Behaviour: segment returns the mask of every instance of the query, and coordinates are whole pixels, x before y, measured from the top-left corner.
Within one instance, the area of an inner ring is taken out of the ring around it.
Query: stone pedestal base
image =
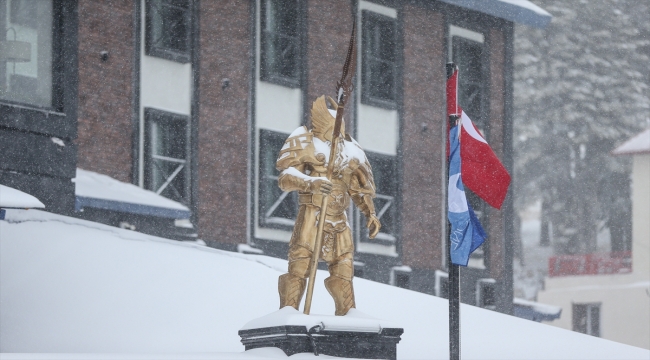
[[[281,349],[289,356],[298,353],[311,352],[315,354],[322,354],[339,357],[370,359],[396,359],[396,348],[404,329],[398,328],[384,328],[377,332],[327,330],[327,325],[315,325],[308,330],[306,326],[290,325],[279,326],[240,330],[239,334],[246,350],[264,347],[276,347]]]

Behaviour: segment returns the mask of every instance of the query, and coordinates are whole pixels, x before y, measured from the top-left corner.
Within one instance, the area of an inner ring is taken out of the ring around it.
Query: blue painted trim
[[[561,310],[555,314],[549,314],[543,313],[536,311],[530,307],[514,304],[514,316],[530,320],[539,322],[544,321],[551,321],[560,318],[561,314]]]
[[[75,203],[75,211],[82,211],[85,207],[109,210],[144,215],[176,219],[189,219],[191,216],[191,212],[187,210],[181,210],[138,204],[86,197],[80,196],[76,196]]]
[[[4,220],[5,219],[6,211],[5,209],[0,209],[0,220]]]
[[[538,28],[545,28],[550,22],[553,16],[541,14],[527,8],[498,0],[439,0],[442,2],[473,10],[510,21]]]

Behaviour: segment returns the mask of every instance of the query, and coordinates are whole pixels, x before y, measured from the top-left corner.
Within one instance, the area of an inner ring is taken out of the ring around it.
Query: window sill
[[[282,86],[290,88],[300,88],[300,81],[293,79],[279,76],[275,75],[266,75],[260,74],[260,81]]]
[[[283,218],[279,218],[275,218],[259,219],[259,227],[262,228],[270,229],[283,230],[292,231],[295,224],[295,220],[292,220]]]
[[[361,104],[366,105],[377,107],[384,109],[391,110],[396,110],[397,108],[397,103],[394,101],[381,99],[369,96],[363,96],[362,94],[361,100]]]
[[[190,63],[190,55],[188,54],[175,52],[173,51],[161,48],[157,48],[153,47],[146,50],[145,55],[164,59],[180,63]]]

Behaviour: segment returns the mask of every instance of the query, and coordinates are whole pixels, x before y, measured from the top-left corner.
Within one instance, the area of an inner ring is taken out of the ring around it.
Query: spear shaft
[[[327,166],[326,179],[331,180],[334,168],[334,164],[335,160],[338,155],[337,151],[341,136],[341,130],[345,105],[347,99],[350,95],[353,87],[352,80],[356,67],[356,59],[357,55],[356,44],[356,18],[353,23],[353,27],[346,58],[343,68],[343,73],[341,79],[337,84],[337,111],[333,131],[328,165]],[[316,272],[322,244],[323,234],[324,227],[329,199],[329,195],[323,196],[320,208],[318,225],[314,248],[312,254],[307,290],[305,301],[304,314],[309,315],[311,307]]]

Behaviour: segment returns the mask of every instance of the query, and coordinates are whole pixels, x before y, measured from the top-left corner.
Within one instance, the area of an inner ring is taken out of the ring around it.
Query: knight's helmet
[[[327,99],[324,95],[317,98],[313,103],[311,111],[312,132],[313,132],[315,136],[324,141],[332,141],[332,134],[334,126],[336,113],[338,106],[335,100],[328,96]],[[341,125],[341,136],[345,137],[345,122],[343,121]],[[330,105],[334,110],[328,109],[326,101],[330,103]]]

